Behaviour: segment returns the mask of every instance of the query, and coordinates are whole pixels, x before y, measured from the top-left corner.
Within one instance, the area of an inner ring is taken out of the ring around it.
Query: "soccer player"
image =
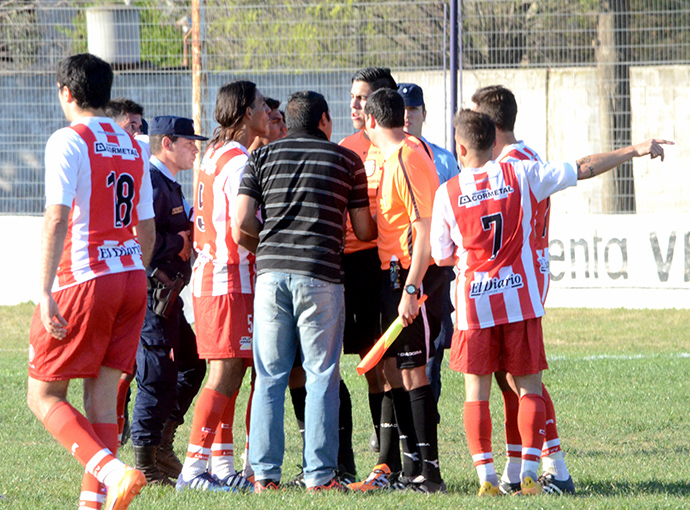
[[[544,439],[546,412],[541,380],[542,371],[548,367],[544,350],[541,321],[544,312],[537,275],[539,270],[533,226],[539,203],[555,192],[576,184],[578,179],[591,178],[635,157],[647,155],[664,158],[663,144],[672,142],[654,139],[615,151],[557,164],[524,161],[498,162],[492,160],[497,130],[488,115],[462,109],[454,119],[457,153],[464,169],[459,176],[442,185],[435,196],[431,230],[432,256],[439,265],[456,265],[458,270],[456,328],[451,349],[451,368],[465,374],[466,399],[463,417],[468,444],[480,481],[479,495],[500,495],[498,476],[493,465],[489,400],[492,374],[502,369],[510,374],[519,395],[518,424],[522,445],[521,494],[538,494],[543,492],[536,475]]]
[[[122,97],[112,99],[105,108],[106,115],[114,119],[117,124],[133,137],[142,133],[144,107],[130,99]]]
[[[130,99],[120,97],[111,100],[105,108],[105,114],[110,117],[121,127],[132,136],[136,138],[143,151],[147,156],[147,160],[150,155],[150,150],[148,145],[148,141],[144,142],[137,137],[142,133],[143,126],[143,122],[144,107]],[[119,446],[124,445],[129,437],[130,426],[128,421],[127,408],[130,397],[130,386],[131,382],[134,378],[134,374],[123,373],[118,388],[117,401]]]
[[[194,247],[197,253],[192,278],[192,291],[199,357],[209,360],[209,377],[196,402],[187,454],[177,485],[178,489],[192,488],[206,490],[250,489],[253,485],[234,469],[233,427],[236,397],[247,367],[251,365],[252,357],[253,310],[255,270],[254,245],[247,249],[233,240],[232,230],[238,228],[234,212],[238,189],[249,155],[247,148],[257,138],[267,135],[269,110],[263,96],[254,83],[247,81],[233,81],[221,87],[217,94],[214,118],[219,124],[202,160],[195,197]]]
[[[249,456],[255,475],[255,492],[278,488],[284,451],[284,394],[296,355],[299,351],[306,378],[304,465],[304,480],[308,491],[343,490],[336,477],[338,454],[339,363],[342,346],[345,306],[340,256],[347,208],[356,234],[363,241],[375,238],[377,229],[370,215],[363,165],[355,153],[329,141],[332,130],[332,122],[326,101],[322,95],[310,90],[292,94],[286,109],[288,136],[269,144],[253,153],[245,172],[237,201],[237,220],[243,234],[251,238],[245,242],[250,249],[256,246],[257,279],[255,307],[254,356],[256,379],[251,418]],[[265,218],[263,225],[255,216],[260,206]]]
[[[363,242],[357,239],[348,220],[344,253],[342,258],[345,282],[346,317],[344,339],[344,354],[358,354],[362,359],[381,335],[380,316],[380,298],[381,274],[376,241]],[[363,161],[367,179],[371,214],[376,212],[376,193],[379,183],[383,158],[380,150],[372,145],[364,129],[364,109],[368,96],[380,88],[396,89],[397,85],[388,68],[365,68],[358,71],[352,76],[350,108],[352,121],[355,133],[341,140],[338,144],[355,152]],[[374,430],[371,442],[377,452],[383,442],[384,449],[379,460],[394,472],[401,471],[398,433],[392,401],[391,388],[386,386],[381,365],[366,373],[369,404]],[[382,440],[380,434],[386,436]],[[385,425],[380,427],[382,420]]]
[[[493,158],[500,162],[508,162],[518,160],[541,161],[536,151],[529,147],[515,136],[514,129],[518,108],[514,95],[510,90],[499,85],[480,88],[472,95],[473,110],[486,114],[496,125],[496,142],[493,152]],[[557,429],[554,405],[546,387],[542,384],[542,393],[546,407],[546,424],[544,445],[541,452],[544,472],[539,482],[546,492],[555,494],[574,493],[575,489],[562,453],[560,440]],[[520,491],[520,477],[522,446],[518,425],[519,398],[508,382],[506,371],[495,372],[496,380],[501,390],[504,402],[506,446],[507,460],[499,485],[502,492],[508,494]],[[536,275],[542,302],[545,303],[549,282],[549,233],[550,197],[537,205],[535,214],[536,222],[534,228],[536,255],[539,268]]]
[[[147,482],[175,486],[170,479],[179,476],[182,466],[173,449],[174,434],[202,384],[206,370],[206,363],[198,358],[195,334],[184,316],[182,299],[177,296],[191,278],[191,207],[184,197],[180,185],[175,178],[179,172],[191,169],[199,151],[195,141],[209,139],[195,134],[193,120],[171,116],[157,116],[151,123],[150,138],[153,155],[150,160],[150,172],[153,190],[156,231],[156,241],[153,255],[147,270],[149,285],[146,314],[136,358],[137,393],[132,418],[131,434],[136,468],[144,472]]]
[[[422,129],[426,119],[427,112],[422,88],[413,83],[399,83],[398,92],[402,95],[405,102],[405,132],[416,137],[427,145],[432,150],[433,158],[440,184],[442,184],[459,173],[457,161],[451,153],[443,148],[426,140],[422,135]],[[443,360],[444,350],[450,347],[453,328],[451,316],[453,309],[453,305],[450,299],[450,284],[455,275],[452,268],[445,268],[447,282],[444,291],[441,331],[434,341],[435,353],[429,360],[426,367],[427,377],[432,388],[437,401],[440,397],[441,387],[441,364]]]
[[[445,275],[433,262],[430,255],[429,230],[434,193],[438,187],[438,177],[432,160],[421,143],[404,132],[404,100],[397,90],[380,89],[368,97],[364,112],[365,129],[371,142],[381,150],[384,159],[377,197],[378,255],[381,263],[381,292],[382,328],[387,328],[399,315],[406,327],[385,355],[383,360],[386,379],[393,389],[393,399],[400,437],[407,442],[406,459],[416,453],[418,458],[402,469],[409,487],[422,492],[446,492],[446,487],[441,477],[438,456],[437,427],[438,416],[436,400],[426,375],[426,366],[429,356],[433,354],[433,339],[439,334]],[[418,299],[423,294],[428,295],[428,301],[420,306]],[[372,481],[377,475],[375,467]]]
[[[131,372],[146,307],[146,276],[144,270],[150,259],[155,235],[154,215],[148,164],[135,140],[104,114],[104,109],[110,98],[113,75],[110,65],[92,54],[78,54],[62,60],[57,69],[58,98],[64,114],[71,125],[55,132],[46,144],[46,209],[44,220],[40,274],[41,296],[31,323],[27,399],[29,407],[44,426],[86,469],[82,484],[80,508],[126,509],[146,482],[144,474],[117,459],[117,425],[116,398],[118,382],[123,372]],[[66,400],[70,380],[82,378],[86,417]]]

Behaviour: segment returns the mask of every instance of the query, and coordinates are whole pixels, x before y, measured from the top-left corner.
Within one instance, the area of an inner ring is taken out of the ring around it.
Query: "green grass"
[[[690,399],[687,371],[690,360],[690,310],[658,310],[652,311],[555,309],[548,312],[544,325],[550,367],[544,379],[556,405],[559,430],[567,462],[579,491],[576,497],[498,498],[489,501],[476,499],[477,481],[465,441],[462,423],[463,382],[460,374],[449,371],[445,363],[440,411],[443,418],[439,429],[441,466],[450,494],[429,496],[395,493],[360,495],[321,494],[313,496],[294,490],[258,495],[183,493],[161,488],[146,488],[129,508],[135,509],[188,510],[215,509],[240,505],[246,509],[270,509],[303,510],[327,507],[331,509],[450,508],[633,509],[637,510],[690,507]],[[52,439],[25,406],[28,331],[33,305],[21,305],[13,307],[0,307],[0,491],[0,509],[76,509],[82,470],[76,461]],[[371,430],[364,379],[355,375],[355,359],[349,355],[343,359],[343,375],[353,396],[355,430],[354,441],[360,477],[376,463],[376,457],[366,447]],[[285,479],[295,475],[301,457],[300,442],[288,400],[286,425],[287,449],[284,467]],[[498,469],[503,465],[502,401],[495,390],[491,403],[494,420],[494,450]],[[245,386],[239,401],[235,445],[241,445],[244,437],[244,407],[248,392]],[[179,455],[183,453],[189,433],[188,422],[181,429],[176,446]],[[72,383],[70,401],[80,407],[81,383]],[[120,453],[124,461],[132,462],[132,448],[127,444]]]

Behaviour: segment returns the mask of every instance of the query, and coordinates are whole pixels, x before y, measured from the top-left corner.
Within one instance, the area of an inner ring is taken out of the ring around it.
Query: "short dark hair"
[[[496,140],[495,125],[488,115],[468,109],[461,109],[456,114],[453,121],[457,136],[467,143],[467,148],[482,152],[492,149]]]
[[[374,117],[379,125],[384,128],[400,128],[404,127],[405,110],[404,99],[396,90],[383,88],[376,91],[368,97],[364,110],[365,114]]]
[[[293,93],[289,98],[286,109],[286,122],[288,129],[304,129],[309,131],[313,131],[319,128],[320,121],[324,112],[330,120],[329,110],[327,102],[324,96],[317,92],[305,90]]]
[[[507,88],[501,85],[493,85],[478,89],[473,95],[471,100],[476,106],[476,111],[483,113],[489,116],[499,130],[513,132],[518,109],[514,94]]]
[[[109,102],[114,75],[111,67],[108,63],[96,56],[88,53],[71,55],[59,62],[57,69],[57,81],[60,88],[67,87],[74,98],[77,106],[82,109],[98,109],[105,108]]]
[[[386,68],[372,67],[361,69],[352,76],[352,82],[360,81],[363,82],[368,83],[372,90],[375,91],[384,88],[393,89],[397,90],[397,83],[392,77],[390,69]]]
[[[144,112],[144,107],[130,99],[122,97],[118,97],[110,101],[105,108],[105,112],[107,116],[117,120],[118,119],[128,114],[139,115],[143,116]]]
[[[278,109],[281,103],[281,101],[269,97],[265,97],[264,99],[266,104],[270,109],[271,110]]]
[[[163,139],[167,137],[174,143],[178,140],[179,137],[174,135],[159,134],[157,135],[149,135],[149,144],[152,155],[157,155],[162,151],[162,147]]]
[[[250,81],[240,80],[227,83],[220,88],[217,93],[214,114],[214,118],[219,124],[214,133],[209,145],[215,145],[219,142],[225,142],[233,139],[238,130],[248,108],[252,106],[256,98],[257,88],[256,84]]]

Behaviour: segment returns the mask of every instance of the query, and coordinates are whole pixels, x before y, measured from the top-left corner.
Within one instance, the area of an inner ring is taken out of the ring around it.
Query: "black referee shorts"
[[[421,305],[419,314],[412,324],[404,328],[399,336],[384,355],[384,357],[396,357],[396,364],[399,369],[413,368],[426,365],[428,359],[435,354],[434,340],[440,334],[444,295],[446,288],[447,277],[444,269],[432,264],[428,269],[422,282],[421,291],[428,296],[427,300]],[[381,290],[382,324],[384,332],[398,316],[398,308],[404,289],[393,289],[391,285],[388,270],[380,271],[383,280]],[[400,268],[400,281],[403,287],[407,277],[408,271]]]

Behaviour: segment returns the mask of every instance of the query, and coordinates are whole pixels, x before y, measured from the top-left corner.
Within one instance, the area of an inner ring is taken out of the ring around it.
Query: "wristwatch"
[[[417,295],[417,297],[419,293],[419,289],[413,284],[409,284],[404,287],[406,293],[412,295]]]

